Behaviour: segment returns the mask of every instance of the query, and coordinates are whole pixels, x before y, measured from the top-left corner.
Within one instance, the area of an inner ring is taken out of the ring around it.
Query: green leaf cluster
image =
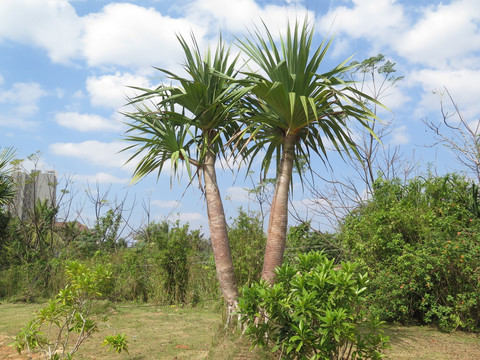
[[[239,309],[242,322],[246,328],[245,332],[255,345],[272,347],[272,351],[278,351],[281,359],[378,359],[383,357],[381,350],[385,348],[388,340],[379,328],[380,322],[376,319],[369,316],[365,306],[368,280],[366,275],[358,272],[354,263],[346,262],[337,267],[323,252],[311,252],[297,257],[293,262],[276,269],[277,281],[271,286],[265,282],[255,283],[248,287],[243,287],[243,294],[239,301]]]
[[[238,215],[234,220],[228,231],[228,235],[230,243],[236,279],[238,284],[243,285],[249,284],[254,281],[259,281],[263,263],[263,255],[265,248],[266,237],[263,230],[261,221],[257,213],[251,212],[247,212],[242,209],[239,209]]]
[[[372,198],[345,219],[339,235],[352,258],[361,263],[371,276],[373,292],[369,299],[375,312],[385,320],[401,322],[407,324],[434,324],[445,330],[462,329],[476,331],[480,330],[480,286],[479,282],[480,244],[480,222],[478,185],[458,175],[449,174],[441,177],[430,175],[415,178],[404,183],[399,180],[377,180]]]
[[[48,302],[47,306],[37,312],[36,316],[16,335],[14,344],[19,354],[26,349],[30,357],[33,351],[39,350],[45,359],[51,360],[72,359],[79,348],[94,332],[98,331],[99,324],[105,321],[106,317],[101,317],[94,312],[94,307],[103,296],[103,292],[107,290],[112,279],[112,272],[104,266],[99,265],[94,268],[90,268],[78,261],[69,261],[66,267],[66,275],[69,283],[63,289],[59,291],[56,297]],[[125,337],[118,339],[114,337],[106,341],[118,352],[128,349]]]
[[[179,222],[171,223],[165,221],[160,223],[150,223],[146,228],[142,230],[138,236],[138,240],[144,242],[145,245],[149,245],[155,256],[154,262],[162,269],[164,281],[164,289],[170,303],[184,303],[186,299],[190,275],[190,264],[191,256],[200,244],[201,238],[199,230],[190,231],[189,226],[185,225],[181,226]]]
[[[9,166],[15,155],[15,152],[13,148],[5,148],[0,151],[0,207],[8,204],[14,199],[15,193],[14,183],[10,175],[11,170]]]

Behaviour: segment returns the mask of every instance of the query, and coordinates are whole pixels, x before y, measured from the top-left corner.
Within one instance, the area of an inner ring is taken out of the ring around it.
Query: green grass
[[[107,324],[87,342],[77,354],[77,359],[95,359],[102,360],[125,359],[136,360],[161,359],[194,360],[198,359],[221,360],[258,360],[273,359],[272,356],[260,350],[251,351],[248,342],[237,333],[224,329],[220,306],[212,305],[201,307],[177,307],[136,304],[117,304],[110,306],[104,305],[110,315]],[[386,333],[390,336],[392,348],[387,354],[391,360],[423,359],[427,360],[480,360],[480,339],[478,335],[458,332],[447,334],[428,327],[416,327],[386,326]],[[31,318],[34,311],[40,309],[43,305],[35,304],[18,304],[0,303],[0,359],[27,359],[27,356],[14,357],[14,350],[6,345],[12,342],[12,336]],[[115,354],[100,346],[105,335],[115,333],[126,333],[129,343],[129,354]]]

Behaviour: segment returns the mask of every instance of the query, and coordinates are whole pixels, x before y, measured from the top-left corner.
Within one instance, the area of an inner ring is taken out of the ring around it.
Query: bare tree
[[[432,132],[433,130],[435,142],[428,147],[435,147],[438,145],[443,145],[449,150],[460,164],[466,169],[468,174],[474,176],[479,183],[480,181],[480,120],[469,122],[462,114],[458,105],[446,87],[445,91],[454,110],[453,113],[447,111],[444,102],[441,100],[440,104],[442,117],[441,121],[431,121],[424,119],[423,121]]]
[[[304,178],[307,190],[311,193],[312,199],[305,203],[306,212],[302,214],[296,208],[292,213],[296,220],[304,222],[314,218],[320,222],[312,227],[317,229],[321,227],[334,228],[351,210],[359,205],[373,194],[375,180],[379,177],[390,179],[398,177],[406,180],[415,171],[417,163],[414,157],[405,157],[398,145],[392,146],[385,143],[395,129],[395,115],[389,121],[372,122],[370,129],[360,126],[354,126],[355,141],[359,157],[344,157],[346,164],[351,171],[348,175],[340,174],[329,164],[327,166],[329,170],[327,176],[313,170],[314,177]],[[360,63],[354,63],[355,67],[353,71],[349,73],[347,80],[353,82],[351,86],[363,93],[370,95],[376,102],[367,101],[367,106],[371,107],[372,112],[377,116],[379,112],[379,103],[385,101],[404,76],[396,76],[395,63],[385,59],[384,55],[380,54],[369,58]]]

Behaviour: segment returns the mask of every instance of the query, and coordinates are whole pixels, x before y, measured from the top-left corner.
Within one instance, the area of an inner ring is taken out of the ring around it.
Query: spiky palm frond
[[[298,141],[295,150],[298,156],[309,156],[314,152],[324,161],[328,161],[327,142],[341,155],[344,153],[357,155],[356,145],[349,130],[348,122],[357,121],[369,130],[369,122],[376,120],[376,116],[370,111],[360,99],[377,102],[366,94],[360,92],[341,79],[342,75],[351,69],[353,65],[347,65],[349,58],[331,70],[321,73],[321,65],[333,39],[328,41],[324,40],[317,48],[313,47],[313,29],[306,21],[301,25],[297,22],[294,27],[288,26],[286,38],[281,37],[279,47],[266,26],[266,40],[258,29],[252,34],[251,39],[239,40],[239,47],[260,67],[261,73],[246,73],[253,86],[250,95],[246,99],[251,131],[247,142],[256,142],[259,146],[250,146],[247,151],[248,158],[253,159],[262,151],[267,152],[263,159],[263,170],[266,175],[274,155],[277,162],[281,158],[275,155],[281,150],[284,138],[290,134],[296,135]]]
[[[190,165],[202,165],[207,150],[217,155],[226,156],[226,149],[232,145],[228,140],[240,132],[240,124],[236,121],[240,110],[237,107],[239,101],[248,90],[235,81],[236,72],[235,68],[238,57],[231,60],[230,51],[220,39],[214,55],[208,50],[203,58],[193,34],[191,47],[182,36],[177,36],[185,55],[184,69],[189,77],[180,76],[162,68],[155,68],[166,75],[172,85],[168,86],[161,85],[155,89],[134,88],[142,93],[128,103],[136,107],[136,112],[124,114],[134,122],[128,123],[127,140],[134,143],[123,150],[136,149],[129,161],[140,158],[133,179],[137,180],[156,169],[159,176],[166,161],[171,161],[173,174],[178,174],[179,160],[185,160],[191,178]]]
[[[0,207],[8,204],[14,199],[15,195],[15,188],[13,180],[10,176],[11,168],[9,168],[10,163],[15,156],[15,150],[12,148],[4,148],[0,153]]]

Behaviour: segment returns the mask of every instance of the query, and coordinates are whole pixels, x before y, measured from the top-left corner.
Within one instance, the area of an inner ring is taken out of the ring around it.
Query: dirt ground
[[[28,359],[28,356],[20,355],[17,353],[13,347],[9,346],[13,341],[13,338],[2,334],[0,334],[0,359],[3,360],[23,360]],[[39,358],[41,357],[37,354],[32,357],[33,360],[41,359]]]

